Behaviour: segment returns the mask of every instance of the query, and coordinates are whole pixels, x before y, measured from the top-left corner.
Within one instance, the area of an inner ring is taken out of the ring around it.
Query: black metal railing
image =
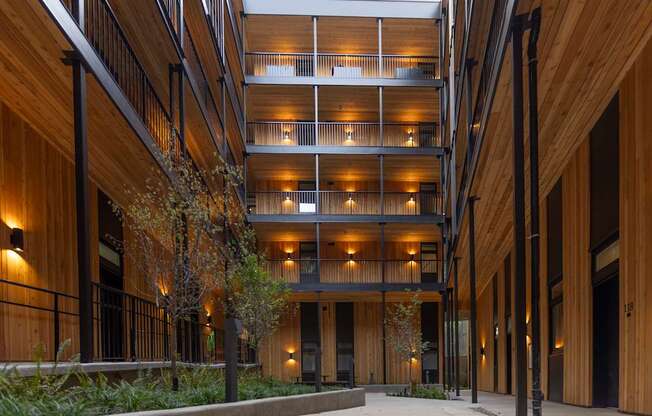
[[[170,360],[169,340],[171,329],[171,323],[165,311],[154,302],[98,283],[92,282],[92,295],[94,361],[149,361]],[[74,340],[79,338],[79,298],[72,295],[0,278],[0,301],[3,316],[8,317],[18,330],[15,335],[20,335],[20,329],[33,324],[37,333],[30,333],[44,344],[49,354],[45,359],[55,360],[58,346],[67,338]],[[208,323],[200,323],[198,319],[186,319],[179,322],[177,329],[178,338],[177,349],[182,361],[193,362],[223,362],[223,331]],[[25,361],[33,358],[26,356],[7,356],[0,358],[4,361]],[[214,350],[209,348],[208,337],[214,337]]]
[[[295,259],[291,258],[270,260],[266,263],[266,268],[272,277],[290,284],[313,284],[317,283],[336,284],[377,284],[382,283],[401,284],[440,283],[441,269],[442,264],[440,260],[405,259],[397,260],[358,259],[352,255],[349,259]]]
[[[354,192],[340,191],[264,191],[249,193],[247,198],[248,212],[252,214],[267,215],[312,215],[316,214],[329,215],[391,215],[404,216],[439,215],[442,211],[442,205],[441,194],[436,192],[392,192],[360,191]]]
[[[247,138],[247,144],[258,145],[309,146],[317,145],[326,146],[343,146],[362,147],[369,146],[423,148],[440,147],[436,123],[394,123],[360,122],[307,121],[295,122],[273,121],[257,121],[248,123]]]
[[[432,80],[438,78],[437,67],[438,59],[432,56],[387,55],[369,54],[351,54],[317,53],[316,57],[313,53],[247,52],[245,58],[245,74],[255,76],[282,77],[321,77],[355,79],[368,78],[402,79],[421,80]]]

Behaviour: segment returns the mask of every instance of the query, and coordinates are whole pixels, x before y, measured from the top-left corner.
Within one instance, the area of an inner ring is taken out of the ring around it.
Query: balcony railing
[[[303,283],[312,284],[320,283],[337,284],[359,284],[402,283],[412,284],[425,283],[437,283],[441,274],[441,262],[437,260],[378,260],[356,259],[285,259],[283,260],[271,260],[266,263],[267,270],[273,278],[292,284],[299,284]]]
[[[253,145],[313,146],[318,144],[322,146],[386,147],[431,148],[441,146],[435,123],[386,123],[362,122],[289,122],[261,121],[248,123],[247,143]]]
[[[116,289],[93,282],[92,287],[93,347],[95,361],[151,361],[170,360],[169,342],[171,323],[164,310],[151,301]],[[58,347],[66,338],[76,339],[79,335],[79,298],[68,294],[11,281],[0,278],[0,301],[3,316],[16,322],[17,328],[21,319],[31,322],[39,322],[39,338],[46,346],[51,355],[43,358],[55,360]],[[179,341],[178,348],[181,359],[188,362],[208,362],[223,361],[223,331],[211,325],[190,319],[180,321],[178,328]],[[216,348],[212,351],[207,350],[207,338],[213,330],[216,336],[215,344]],[[1,357],[5,361],[30,361],[31,357],[13,357]]]
[[[87,38],[106,67],[154,139],[160,150],[166,153],[171,152],[178,157],[180,153],[180,144],[176,130],[173,126],[168,112],[163,105],[131,47],[110,6],[105,0],[85,0],[85,26],[84,30]],[[64,0],[63,4],[71,11],[71,0]]]
[[[432,80],[437,78],[437,58],[433,56],[416,56],[394,55],[360,54],[343,54],[317,53],[315,71],[315,57],[313,53],[289,53],[251,52],[246,54],[246,74],[254,76],[281,77],[324,77],[353,79],[370,78]]]
[[[441,214],[441,195],[435,192],[386,192],[382,194],[376,191],[358,192],[334,191],[268,191],[250,193],[248,199],[248,212],[252,214],[267,215],[391,215],[405,216],[436,215]]]

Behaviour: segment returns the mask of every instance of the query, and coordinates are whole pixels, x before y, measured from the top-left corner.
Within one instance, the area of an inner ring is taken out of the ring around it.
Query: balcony
[[[389,192],[367,191],[362,192],[328,191],[267,191],[250,193],[248,197],[248,212],[252,218],[259,216],[287,216],[291,217],[314,216],[356,217],[360,218],[370,216],[413,217],[433,217],[441,214],[441,195],[435,192]]]
[[[247,145],[268,146],[281,146],[294,147],[307,146],[380,147],[403,148],[433,148],[440,147],[440,141],[435,123],[388,123],[366,122],[298,122],[260,121],[248,123],[247,138]]]
[[[271,260],[266,263],[267,270],[273,278],[288,283],[294,290],[309,290],[319,288],[327,290],[383,290],[400,290],[428,285],[428,288],[440,284],[441,270],[441,260],[419,260],[415,259],[401,260],[356,259],[352,257],[348,259],[295,259]]]

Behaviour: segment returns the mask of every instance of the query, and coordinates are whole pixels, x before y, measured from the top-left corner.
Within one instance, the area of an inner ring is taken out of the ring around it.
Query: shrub
[[[426,399],[447,400],[448,398],[446,394],[438,388],[433,386],[428,386],[418,385],[413,388],[411,392],[407,389],[401,393],[395,394],[390,394],[391,396],[402,397],[421,398]]]

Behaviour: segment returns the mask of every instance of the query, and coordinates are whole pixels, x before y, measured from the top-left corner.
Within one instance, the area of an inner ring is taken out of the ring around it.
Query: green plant
[[[389,394],[387,395],[398,397],[402,397],[421,398],[426,399],[447,400],[448,398],[445,393],[438,388],[433,386],[416,385],[416,386],[412,388],[412,391],[406,390],[400,393],[394,394]]]

